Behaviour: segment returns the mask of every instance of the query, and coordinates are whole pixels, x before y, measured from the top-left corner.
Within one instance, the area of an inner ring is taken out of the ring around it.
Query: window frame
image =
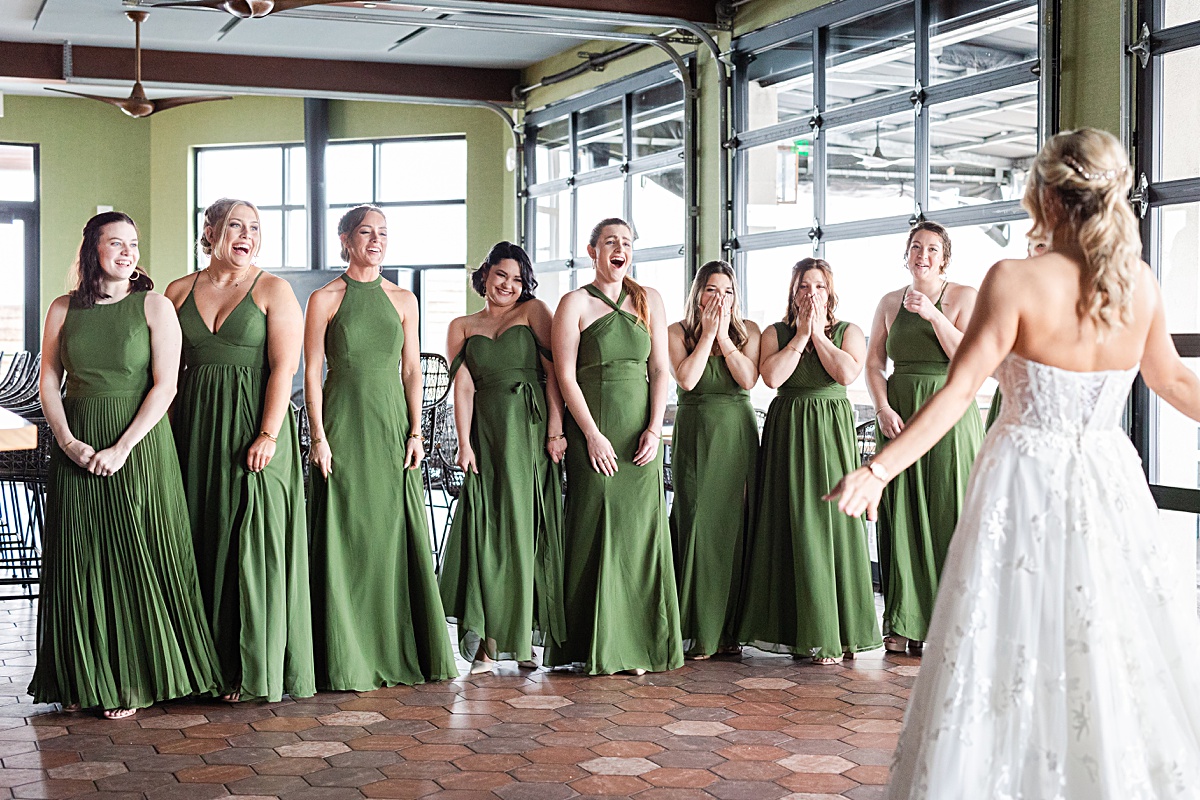
[[[0,145],[29,148],[32,152],[34,187],[34,197],[31,201],[0,200],[0,218],[15,220],[20,219],[24,224],[24,314],[23,325],[25,350],[36,353],[40,350],[41,288],[40,208],[42,195],[41,188],[40,143],[14,142],[0,140]]]

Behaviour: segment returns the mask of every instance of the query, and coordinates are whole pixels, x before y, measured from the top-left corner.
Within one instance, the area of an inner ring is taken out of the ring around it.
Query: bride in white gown
[[[848,474],[830,494],[848,514],[874,516],[883,485],[938,440],[963,412],[986,376],[996,371],[1004,398],[1002,414],[978,455],[948,557],[922,666],[910,699],[891,774],[889,798],[1072,800],[1200,798],[1200,628],[1192,604],[1173,597],[1155,506],[1135,451],[1120,427],[1125,400],[1139,366],[1147,386],[1184,414],[1200,421],[1200,382],[1182,363],[1168,334],[1157,283],[1139,257],[1138,227],[1126,200],[1132,176],[1120,143],[1107,133],[1088,129],[1053,136],[1036,158],[1023,202],[1034,220],[1033,237],[1052,239],[1052,251],[1037,258],[998,262],[983,283],[972,321],[951,367],[947,384],[869,466]]]

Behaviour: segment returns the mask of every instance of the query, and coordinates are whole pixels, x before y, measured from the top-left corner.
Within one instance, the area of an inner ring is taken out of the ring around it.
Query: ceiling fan
[[[232,16],[244,19],[265,17],[271,14],[316,5],[322,5],[346,1],[344,0],[178,0],[174,2],[163,2],[153,3],[155,7],[206,8],[226,11]]]
[[[880,146],[880,125],[877,121],[876,126],[876,139],[874,151],[868,155],[858,155],[861,165],[869,169],[884,168],[898,164],[906,159],[891,159],[886,157],[883,153]]]
[[[129,97],[124,99],[83,93],[49,87],[50,90],[106,103],[115,106],[128,115],[135,118],[145,118],[157,112],[189,104],[211,101],[233,99],[226,95],[211,95],[161,98],[152,100],[147,98],[141,82],[141,58],[140,25],[148,16],[148,12],[132,10],[124,13],[135,25],[135,57],[136,61],[135,82]]]

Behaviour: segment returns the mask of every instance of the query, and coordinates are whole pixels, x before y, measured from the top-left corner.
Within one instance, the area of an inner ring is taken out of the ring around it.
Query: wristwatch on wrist
[[[873,460],[868,462],[867,466],[871,474],[886,484],[891,479],[891,475],[887,469],[876,461]]]

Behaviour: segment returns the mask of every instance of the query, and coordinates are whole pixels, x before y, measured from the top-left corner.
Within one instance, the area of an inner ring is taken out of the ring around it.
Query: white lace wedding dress
[[[945,567],[919,677],[912,692],[891,775],[889,798],[1020,800],[1118,800],[1200,798],[1200,630],[1193,604],[1173,596],[1158,530],[1158,515],[1137,455],[1119,423],[1135,370],[1073,373],[1010,354],[997,372],[1003,394],[1002,413],[978,455]]]

